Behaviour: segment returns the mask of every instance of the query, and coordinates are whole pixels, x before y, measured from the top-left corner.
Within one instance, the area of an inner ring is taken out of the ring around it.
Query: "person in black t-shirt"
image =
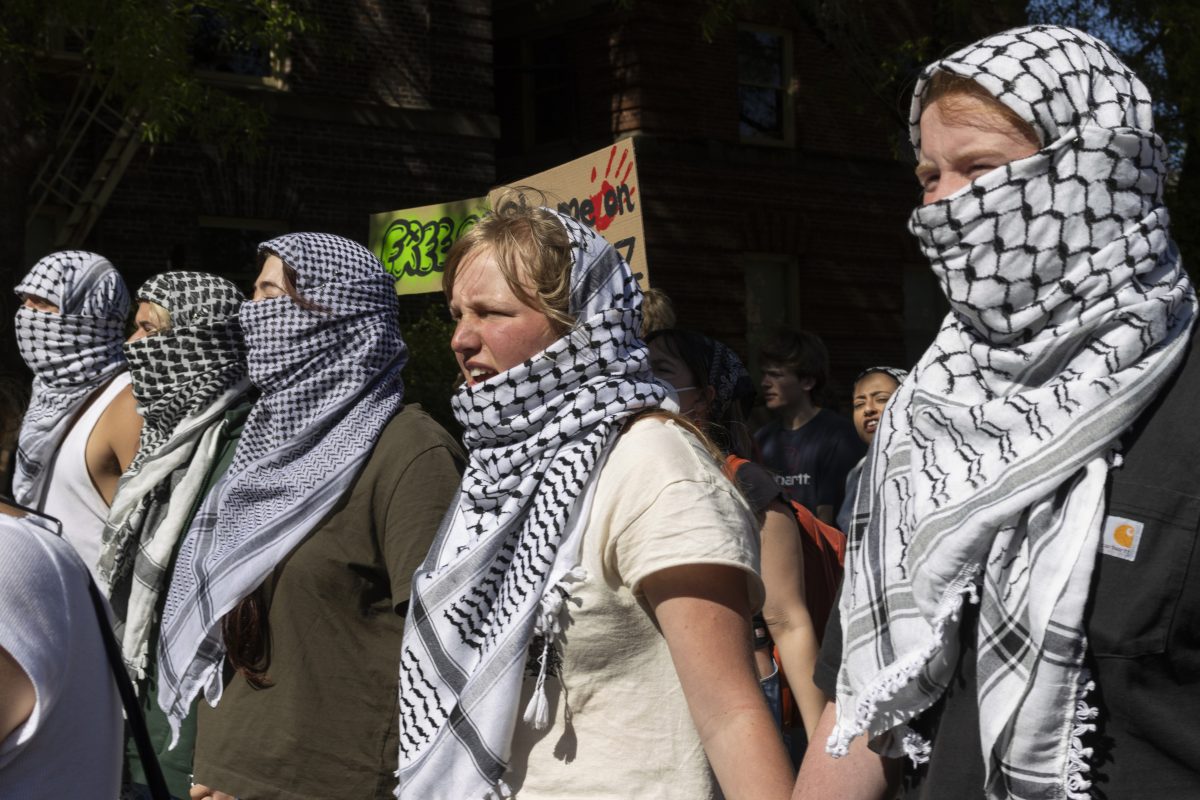
[[[988,37],[926,68],[915,88],[910,127],[925,201],[910,221],[952,307],[933,343],[888,405],[866,463],[849,535],[842,595],[827,629],[814,682],[837,699],[826,706],[803,763],[792,800],[811,798],[922,798],[1054,800],[1200,797],[1200,556],[1195,545],[1200,528],[1200,428],[1189,423],[1200,382],[1196,295],[1170,236],[1162,200],[1167,152],[1154,128],[1149,91],[1106,45],[1076,29],[1035,25]]]
[[[789,498],[805,506],[822,521],[832,525],[843,500],[847,474],[863,456],[865,449],[850,421],[817,404],[829,374],[829,356],[824,344],[815,334],[782,329],[764,345],[759,354],[762,371],[761,386],[766,407],[774,414],[774,419],[755,433],[755,441],[761,453],[762,463],[776,473],[776,481]]]

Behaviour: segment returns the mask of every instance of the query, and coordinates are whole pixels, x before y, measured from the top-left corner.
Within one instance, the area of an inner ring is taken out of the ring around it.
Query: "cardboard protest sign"
[[[513,183],[517,186],[528,186],[545,193],[549,205],[600,233],[625,259],[643,287],[648,287],[648,269],[645,258],[643,226],[634,139],[627,139],[588,155]],[[489,194],[489,201],[494,201],[502,188]]]
[[[626,260],[644,288],[648,286],[648,273],[643,244],[644,238],[634,140],[628,139],[552,169],[512,182],[512,186],[532,187],[545,195],[547,204],[602,234]],[[446,254],[454,242],[473,225],[504,189],[497,189],[487,198],[478,198],[371,215],[369,246],[395,278],[399,295],[440,291]]]

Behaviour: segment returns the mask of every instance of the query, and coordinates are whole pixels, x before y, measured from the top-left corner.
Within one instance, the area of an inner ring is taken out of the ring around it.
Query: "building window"
[[[501,122],[501,135],[497,152],[500,157],[523,154],[539,146],[571,141],[576,133],[576,74],[566,35],[559,34],[535,38],[513,38],[496,40],[494,53],[496,110]]]
[[[788,31],[749,25],[740,25],[738,31],[738,68],[739,132],[741,140],[747,143],[791,146],[794,138],[794,116],[792,39]]]

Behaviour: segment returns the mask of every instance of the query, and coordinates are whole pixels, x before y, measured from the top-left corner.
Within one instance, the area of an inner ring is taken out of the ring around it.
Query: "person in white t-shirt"
[[[40,259],[14,289],[23,302],[14,319],[19,351],[34,375],[31,400],[21,425],[13,482],[13,497],[19,502],[62,520],[67,541],[78,551],[89,569],[96,576],[101,537],[118,481],[137,453],[142,425],[122,350],[130,302],[123,279],[107,259],[85,251],[59,251]]]
[[[452,400],[470,456],[460,492],[425,562],[416,573],[401,658],[399,796],[412,798],[510,796],[523,800],[616,797],[693,798],[783,798],[791,791],[792,770],[754,672],[749,617],[763,599],[754,517],[691,422],[658,409],[667,389],[651,375],[646,347],[639,337],[641,294],[628,266],[606,241],[568,217],[511,196],[470,231],[450,252],[443,284],[457,325],[451,344],[466,382]]]
[[[105,652],[99,621],[88,592],[89,574],[77,553],[37,516],[16,517],[14,508],[0,502],[0,607],[0,796],[30,800],[58,800],[71,797],[115,798],[119,788],[123,737],[121,701]]]

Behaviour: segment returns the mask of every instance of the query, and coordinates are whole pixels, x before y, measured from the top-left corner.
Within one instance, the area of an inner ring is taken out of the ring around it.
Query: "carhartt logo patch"
[[[1135,560],[1138,548],[1143,534],[1144,524],[1134,520],[1113,516],[1107,516],[1104,523],[1103,534],[1101,549],[1104,554],[1130,561]]]

